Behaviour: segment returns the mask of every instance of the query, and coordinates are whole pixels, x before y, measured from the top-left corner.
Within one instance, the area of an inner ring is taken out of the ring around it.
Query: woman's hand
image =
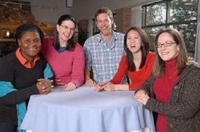
[[[76,89],[76,85],[74,83],[70,82],[64,86],[64,89],[67,91],[71,91]]]
[[[108,82],[104,84],[104,90],[108,91],[109,92],[113,91],[117,91],[117,86],[109,82]]]
[[[52,84],[53,80],[45,79],[38,79],[38,81],[36,85],[40,94],[47,94],[52,91],[50,90],[55,86],[53,85]]]
[[[96,92],[100,92],[100,91],[104,90],[103,85],[102,84],[98,84],[96,85],[95,86],[95,90]]]
[[[146,104],[150,97],[148,96],[147,92],[143,90],[140,90],[136,92],[134,97],[136,97],[134,98],[143,104],[146,105]]]
[[[116,88],[117,86],[109,82],[107,82],[103,84],[97,84],[95,87],[95,91],[99,92],[100,91],[104,90],[110,92],[111,91],[115,91],[118,89]]]

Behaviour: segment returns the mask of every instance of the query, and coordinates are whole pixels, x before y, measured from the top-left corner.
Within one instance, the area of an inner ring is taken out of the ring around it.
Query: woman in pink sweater
[[[46,37],[44,38],[42,47],[41,51],[50,65],[52,69],[54,74],[55,84],[58,85],[64,85],[65,90],[69,91],[74,90],[78,87],[82,85],[84,81],[84,69],[85,61],[83,49],[81,45],[75,42],[73,38],[76,25],[75,19],[70,15],[66,14],[67,15],[62,15],[59,19],[56,26],[56,32],[54,36],[55,37]]]

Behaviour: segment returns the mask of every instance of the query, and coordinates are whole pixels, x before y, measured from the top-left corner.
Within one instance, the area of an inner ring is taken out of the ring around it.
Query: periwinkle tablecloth
[[[138,130],[142,128],[148,128],[154,131],[154,124],[152,114],[150,111],[145,109],[143,105],[134,99],[134,91],[124,91],[108,92],[104,91],[100,92],[95,92],[93,88],[83,86],[73,91],[67,92],[61,86],[53,89],[51,93],[47,95],[35,95],[31,96],[29,103],[27,112],[24,120],[20,128],[31,130],[34,132],[125,132],[133,130]]]

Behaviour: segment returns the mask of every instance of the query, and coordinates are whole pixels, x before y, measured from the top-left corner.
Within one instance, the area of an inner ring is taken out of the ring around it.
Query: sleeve
[[[53,77],[53,73],[51,69],[51,68],[47,62],[46,68],[44,70],[44,78],[47,78],[52,79]]]
[[[199,71],[195,70],[193,71],[183,79],[184,83],[175,85],[171,93],[171,97],[170,95],[171,100],[169,103],[165,103],[157,100],[153,98],[150,98],[147,103],[145,107],[148,109],[158,113],[164,114],[172,117],[185,119],[192,118],[200,109],[200,87],[200,69],[197,70]],[[172,101],[172,97],[173,95],[173,99]]]
[[[2,104],[11,105],[20,103],[26,101],[28,99],[29,99],[30,96],[34,94],[38,94],[39,93],[37,89],[36,84],[33,85],[24,89],[19,90],[15,91],[14,90],[7,93],[7,95],[5,92],[5,95],[1,97],[0,98],[0,103]],[[9,85],[11,84],[10,82],[6,82],[0,81],[0,92],[1,92],[5,91],[2,89],[8,89],[6,90],[13,89],[14,89],[13,85]]]
[[[92,60],[92,56],[90,50],[90,45],[89,47],[90,42],[88,38],[84,44],[83,48],[85,56],[85,63],[86,61],[85,66],[86,67],[90,70],[91,70]]]
[[[84,81],[84,74],[85,62],[85,58],[84,54],[83,49],[78,43],[77,46],[75,53],[75,57],[73,61],[73,66],[72,71],[71,82],[72,82],[78,87],[82,85]]]
[[[129,90],[135,90],[143,84],[149,77],[152,71],[153,66],[154,62],[154,54],[150,54],[146,61],[145,66],[144,65],[145,69],[142,74],[142,75],[138,77],[140,77],[140,81],[139,81],[135,83],[129,84]]]
[[[34,84],[31,86],[20,90],[14,91],[4,92],[6,91],[4,90],[8,91],[8,90],[13,88],[13,82],[15,81],[14,74],[14,69],[13,65],[15,65],[9,62],[11,61],[2,61],[4,60],[0,61],[0,93],[4,93],[4,95],[0,97],[0,103],[7,104],[17,104],[26,100],[32,95],[34,94],[38,94],[39,92],[36,86],[36,84]],[[15,89],[17,89],[16,87]]]
[[[127,71],[127,68],[126,57],[127,56],[123,55],[121,60],[119,66],[118,70],[113,79],[108,82],[110,82],[114,84],[120,84],[121,81]]]
[[[143,84],[143,85],[138,88],[135,92],[135,93],[140,90],[144,90],[152,97],[154,97],[152,85],[153,85],[155,78],[153,74],[150,74],[150,76]]]

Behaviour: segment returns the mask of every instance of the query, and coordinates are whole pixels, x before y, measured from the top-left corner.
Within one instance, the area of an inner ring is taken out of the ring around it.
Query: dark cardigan
[[[173,88],[170,96],[169,103],[159,102],[161,101],[156,100],[154,95],[153,86],[155,80],[155,76],[151,75],[147,81],[136,91],[143,89],[149,92],[150,98],[145,106],[145,108],[157,113],[165,114],[167,118],[167,128],[168,132],[200,132],[200,69],[200,65],[196,63],[192,62],[190,62],[181,74],[179,79],[178,80],[175,84]]]

